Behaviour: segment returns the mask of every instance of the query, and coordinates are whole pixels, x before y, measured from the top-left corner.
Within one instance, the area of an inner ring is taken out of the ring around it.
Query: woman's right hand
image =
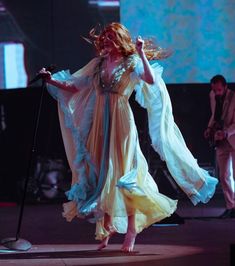
[[[47,82],[49,82],[51,79],[51,72],[47,70],[45,69],[47,68],[43,68],[39,71],[39,75],[40,74],[42,79]]]

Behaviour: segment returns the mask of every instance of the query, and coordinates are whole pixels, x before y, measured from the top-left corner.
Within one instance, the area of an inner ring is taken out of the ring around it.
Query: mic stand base
[[[13,237],[14,238],[6,238],[1,240],[1,244],[5,247],[12,250],[21,251],[25,251],[29,250],[32,246],[30,242],[24,239],[20,239],[22,238],[17,239]]]
[[[23,215],[28,185],[32,163],[33,158],[35,153],[37,134],[38,130],[39,122],[42,106],[42,104],[44,92],[46,88],[46,84],[43,80],[42,85],[42,87],[39,105],[37,112],[35,117],[36,121],[34,128],[34,133],[33,137],[32,144],[31,152],[28,164],[27,175],[25,181],[23,195],[20,206],[20,213],[19,213],[17,229],[16,236],[15,238],[6,238],[0,241],[2,245],[12,250],[25,251],[29,250],[32,246],[31,243],[26,240],[22,239],[19,238]]]

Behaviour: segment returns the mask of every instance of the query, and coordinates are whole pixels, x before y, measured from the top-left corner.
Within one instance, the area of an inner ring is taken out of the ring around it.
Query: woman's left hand
[[[136,38],[136,49],[138,53],[139,54],[143,53],[144,44],[144,40],[140,37],[142,36],[138,36],[138,38]]]

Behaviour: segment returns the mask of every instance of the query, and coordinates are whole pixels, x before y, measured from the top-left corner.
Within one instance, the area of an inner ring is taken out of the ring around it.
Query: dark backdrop
[[[69,69],[74,72],[89,61],[94,55],[94,51],[91,45],[82,38],[82,36],[87,37],[90,29],[99,23],[102,25],[107,23],[112,19],[119,22],[119,14],[118,10],[104,10],[97,7],[91,7],[86,0],[42,0],[38,1],[26,0],[5,0],[3,2],[9,14],[14,20],[16,25],[3,23],[0,27],[13,27],[9,31],[14,32],[16,40],[22,40],[26,50],[25,63],[30,80],[40,68],[52,64],[56,64],[58,69]],[[14,38],[11,33],[11,40]]]

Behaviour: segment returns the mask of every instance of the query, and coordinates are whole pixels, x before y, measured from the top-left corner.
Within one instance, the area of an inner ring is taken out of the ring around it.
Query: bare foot
[[[102,240],[97,249],[97,250],[101,250],[105,248],[106,247],[107,247],[109,240],[116,232],[117,231],[113,231],[109,233],[109,235]]]
[[[125,234],[125,239],[123,245],[121,249],[124,252],[132,252],[134,249],[135,239],[137,235],[137,233],[133,232],[127,232],[126,236]]]
[[[110,239],[110,236],[108,236],[104,238],[99,245],[97,249],[97,250],[101,250],[105,248],[106,247],[107,247],[109,239]]]

